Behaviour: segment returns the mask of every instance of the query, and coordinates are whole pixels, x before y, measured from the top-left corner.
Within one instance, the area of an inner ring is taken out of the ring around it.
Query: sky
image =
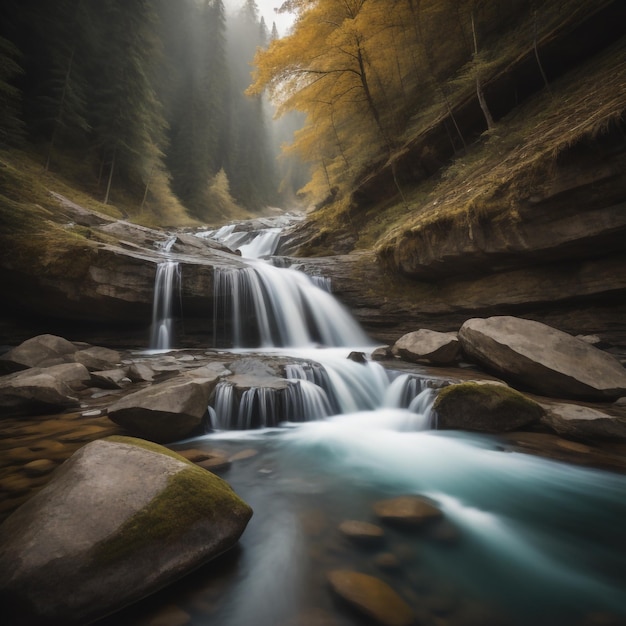
[[[271,30],[272,24],[275,21],[280,35],[284,36],[291,24],[293,17],[289,14],[278,14],[274,12],[274,8],[279,8],[284,0],[256,0],[260,13],[264,18],[268,29]],[[227,10],[231,11],[239,9],[243,4],[244,0],[223,0]]]

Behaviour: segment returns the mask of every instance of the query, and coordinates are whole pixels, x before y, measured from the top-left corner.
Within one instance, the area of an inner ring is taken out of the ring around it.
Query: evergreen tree
[[[108,202],[114,175],[119,174],[127,184],[143,189],[148,182],[154,169],[161,168],[161,148],[164,144],[166,123],[153,85],[155,66],[160,57],[159,41],[156,35],[156,15],[149,0],[103,0],[97,5],[98,45],[101,55],[95,59],[97,71],[93,75],[96,81],[90,86],[93,97],[91,126],[94,132],[94,144],[107,171],[107,183],[103,201]]]
[[[0,147],[19,144],[23,138],[24,127],[20,115],[20,92],[13,83],[15,77],[21,73],[22,69],[18,63],[19,50],[9,41],[0,35]]]
[[[170,147],[167,154],[167,162],[173,177],[173,189],[196,216],[206,218],[210,216],[207,193],[212,180],[223,164],[224,144],[228,125],[226,103],[228,78],[225,62],[225,15],[222,0],[205,0],[200,4],[185,2],[181,7],[184,11],[179,18],[179,22],[171,34],[165,38],[168,57],[176,59],[172,65],[175,77],[167,114],[170,125]],[[166,28],[170,28],[169,23],[164,21]]]
[[[241,10],[231,21],[228,33],[229,46],[228,51],[229,65],[231,73],[230,108],[232,119],[228,161],[225,166],[231,185],[232,194],[243,206],[255,210],[276,202],[278,198],[275,167],[275,158],[268,130],[268,115],[266,103],[261,95],[246,97],[244,93],[251,83],[251,63],[257,50],[268,43],[262,40],[266,32],[262,27],[256,0],[246,0]]]

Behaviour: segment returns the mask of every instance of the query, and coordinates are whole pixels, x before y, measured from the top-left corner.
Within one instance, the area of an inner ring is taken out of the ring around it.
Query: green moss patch
[[[232,518],[231,526],[233,530],[228,532],[234,542],[252,514],[251,508],[233,492],[228,483],[211,473],[195,465],[176,453],[161,446],[144,440],[121,436],[113,436],[106,439],[108,441],[133,445],[158,454],[163,454],[185,463],[188,467],[170,477],[166,488],[145,507],[125,522],[115,535],[103,541],[94,548],[93,559],[96,565],[107,565],[124,560],[151,546],[155,547],[180,540],[187,530],[202,520],[208,525],[215,521]]]
[[[483,432],[503,432],[521,428],[540,419],[544,412],[541,406],[519,392],[503,385],[495,384],[481,384],[469,382],[449,386],[440,391],[433,407],[437,415],[437,428],[467,430]]]

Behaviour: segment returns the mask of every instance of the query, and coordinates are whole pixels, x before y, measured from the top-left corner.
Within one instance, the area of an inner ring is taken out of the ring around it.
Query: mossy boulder
[[[543,408],[537,403],[519,392],[501,384],[481,384],[472,382],[447,386],[439,392],[433,407],[436,414],[436,425],[438,429],[453,429],[495,433],[517,430],[539,420],[544,414]]]
[[[139,600],[176,580],[227,550],[236,543],[252,515],[252,511],[223,480],[161,446],[132,438],[113,437],[92,442],[78,451],[56,471],[48,485],[10,516],[0,527],[0,622],[15,626],[53,624],[76,625],[89,623]]]

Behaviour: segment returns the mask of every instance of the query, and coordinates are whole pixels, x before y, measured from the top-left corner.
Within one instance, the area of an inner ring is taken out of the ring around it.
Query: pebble
[[[353,541],[360,543],[378,543],[383,539],[384,533],[382,528],[373,524],[366,522],[354,520],[345,520],[339,525],[339,529],[342,534]]]
[[[408,495],[380,501],[374,504],[374,511],[379,518],[384,522],[405,527],[418,527],[429,521],[441,518],[443,514],[439,508],[432,502],[418,496]]]
[[[359,612],[382,626],[409,626],[415,623],[415,615],[410,606],[388,585],[380,579],[354,571],[346,570],[332,570],[327,576],[333,591]]]

